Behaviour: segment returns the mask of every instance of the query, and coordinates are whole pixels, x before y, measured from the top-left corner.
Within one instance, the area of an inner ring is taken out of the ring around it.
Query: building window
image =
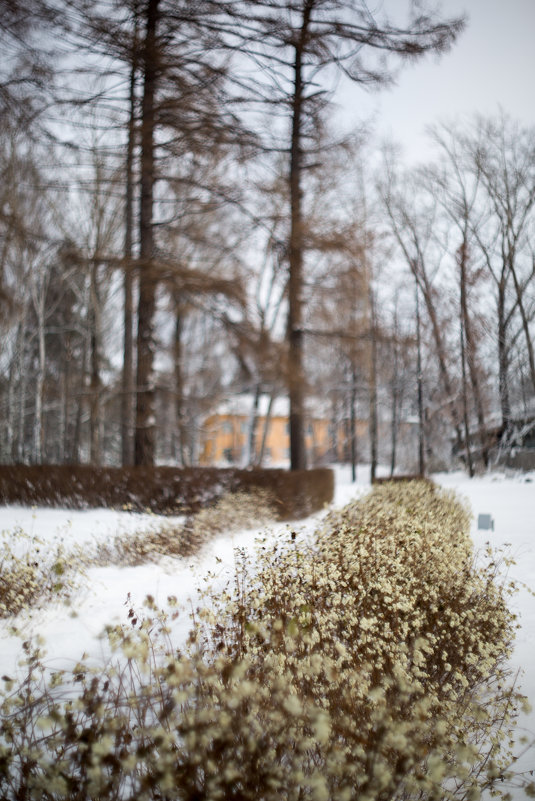
[[[233,429],[232,421],[228,420],[224,420],[222,426],[222,431],[225,433],[232,433]]]
[[[225,448],[223,451],[223,456],[225,460],[229,463],[233,461],[232,450],[231,448]]]

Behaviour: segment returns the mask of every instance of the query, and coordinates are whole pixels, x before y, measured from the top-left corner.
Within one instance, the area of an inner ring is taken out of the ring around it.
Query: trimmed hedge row
[[[418,481],[423,482],[432,483],[431,479],[426,478],[420,474],[404,474],[402,475],[397,475],[385,477],[375,477],[373,480],[373,484],[381,485],[382,484],[398,483]]]
[[[162,514],[193,513],[212,505],[225,494],[262,490],[273,496],[280,520],[305,517],[321,509],[332,500],[334,491],[334,476],[332,471],[325,468],[303,471],[288,471],[280,469],[261,469],[247,470],[232,468],[199,467],[187,468],[161,467],[96,467],[85,465],[0,465],[0,504],[14,503],[73,508],[94,508],[104,506],[110,508],[128,508],[138,512],[148,510]]]

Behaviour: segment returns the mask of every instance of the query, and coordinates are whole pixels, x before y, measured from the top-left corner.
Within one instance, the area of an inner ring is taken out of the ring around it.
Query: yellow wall
[[[249,416],[234,414],[214,414],[206,419],[204,424],[201,444],[200,463],[205,464],[242,462],[247,452],[247,443],[250,421]],[[264,453],[264,465],[283,463],[289,459],[289,441],[288,418],[280,416],[270,418]],[[314,419],[307,422],[305,428],[305,444],[310,464],[319,463],[330,450],[332,445],[329,430],[329,421],[325,419]],[[348,438],[343,425],[337,430],[337,459],[342,460],[348,455],[344,453],[344,442]],[[259,452],[265,425],[265,417],[259,417],[256,432],[256,448]],[[363,437],[367,432],[367,425],[362,421],[357,422],[357,438]]]
[[[203,428],[201,447],[200,462],[206,464],[221,462],[240,462],[247,450],[250,423],[248,416],[233,414],[215,414],[206,419]],[[286,430],[287,420],[282,417],[274,417],[270,419],[265,448],[265,461],[281,462],[287,458],[287,450],[289,446],[289,438]],[[260,417],[257,424],[256,437],[256,446],[259,451],[265,424],[265,417]]]

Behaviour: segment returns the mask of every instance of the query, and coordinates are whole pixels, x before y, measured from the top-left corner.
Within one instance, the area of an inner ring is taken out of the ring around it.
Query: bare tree
[[[531,382],[535,394],[535,356],[530,325],[535,309],[529,298],[529,289],[535,277],[535,263],[532,256],[533,243],[529,238],[534,219],[535,195],[535,130],[521,129],[503,116],[495,120],[479,121],[471,146],[474,170],[479,171],[491,206],[492,216],[489,225],[492,239],[484,242],[481,233],[478,237],[489,271],[498,290],[498,334],[500,373],[500,394],[504,431],[509,429],[511,413],[507,373],[507,332],[510,316],[506,311],[507,283],[512,280],[514,292],[514,307],[518,312],[524,337]]]
[[[442,170],[435,170],[434,175],[443,207],[457,231],[459,246],[457,256],[461,285],[461,309],[466,347],[466,356],[477,413],[478,425],[484,440],[483,405],[478,376],[474,325],[468,310],[470,305],[469,292],[474,297],[475,281],[488,278],[494,288],[496,311],[494,317],[486,314],[495,330],[498,360],[498,394],[502,420],[503,443],[507,441],[512,428],[513,408],[511,362],[513,350],[518,350],[519,338],[524,340],[525,365],[533,393],[535,386],[535,361],[531,325],[535,309],[530,293],[534,277],[532,229],[535,199],[535,174],[533,166],[535,147],[534,130],[520,128],[503,115],[494,119],[476,118],[469,126],[441,127],[434,135],[446,160]],[[488,450],[482,441],[484,459],[488,463]]]
[[[125,170],[127,220],[123,263],[114,265],[124,268],[125,325],[123,382],[124,446],[123,460],[128,461],[128,400],[131,396],[132,350],[137,352],[135,391],[136,397],[134,462],[147,465],[154,461],[156,380],[154,365],[157,343],[155,324],[158,289],[175,262],[177,274],[183,271],[185,262],[181,253],[170,254],[162,248],[162,232],[173,225],[177,213],[170,210],[166,189],[178,180],[188,180],[190,188],[195,186],[199,166],[205,158],[213,160],[216,152],[226,151],[244,141],[243,128],[232,111],[232,101],[225,92],[228,55],[223,52],[221,37],[217,30],[220,4],[207,0],[193,3],[164,0],[131,0],[127,2],[94,4],[85,0],[72,0],[70,41],[79,43],[79,74],[95,72],[94,54],[103,56],[97,65],[97,88],[88,87],[82,102],[95,101],[101,114],[109,117],[109,107],[120,110],[127,127]],[[129,344],[133,313],[130,308],[134,270],[138,278],[137,329],[135,348]],[[135,177],[139,179],[139,214],[135,226],[132,213]],[[63,100],[72,104],[73,98],[66,83]],[[135,140],[139,141],[139,162],[135,164],[137,154]],[[176,163],[182,164],[177,177]],[[136,109],[137,94],[141,95]]]
[[[123,313],[123,356],[121,410],[121,460],[123,466],[131,466],[134,460],[133,445],[135,388],[134,373],[134,349],[133,334],[134,300],[133,296],[134,282],[134,230],[135,180],[134,171],[135,159],[137,106],[136,87],[138,67],[138,23],[136,9],[134,9],[134,28],[130,60],[128,125],[125,160],[124,248],[124,267],[123,290],[124,294]]]
[[[29,133],[35,130],[37,120],[45,108],[49,99],[53,72],[51,67],[54,55],[50,48],[50,39],[46,40],[43,33],[53,27],[61,16],[57,4],[43,0],[0,0],[0,48],[2,52],[2,59],[0,63],[0,118],[6,119],[16,124],[19,129]]]
[[[305,467],[304,426],[303,306],[304,260],[306,248],[306,223],[303,205],[304,175],[320,157],[315,131],[328,104],[329,93],[320,83],[322,73],[338,69],[351,80],[363,86],[374,87],[390,83],[394,74],[393,65],[387,58],[400,61],[417,58],[430,51],[443,51],[453,43],[463,26],[463,19],[442,20],[420,11],[402,25],[392,24],[385,15],[375,17],[368,5],[358,0],[300,0],[296,2],[243,2],[243,12],[238,12],[245,40],[245,49],[254,59],[254,97],[265,99],[272,110],[277,102],[288,113],[290,132],[286,147],[289,158],[288,174],[290,225],[288,240],[288,391],[290,403],[290,433],[291,469]],[[272,79],[261,85],[266,76]]]
[[[426,193],[422,198],[421,181],[406,174],[402,181],[398,180],[390,164],[386,182],[379,187],[392,234],[421,294],[430,324],[443,395],[455,431],[458,445],[462,442],[461,422],[457,406],[457,392],[451,372],[443,322],[440,318],[437,301],[440,292],[434,284],[442,263],[445,252],[444,246],[437,242],[435,235],[438,202],[435,197]]]
[[[474,299],[478,285],[483,277],[481,268],[473,264],[477,246],[474,232],[479,231],[486,218],[486,211],[480,201],[481,173],[476,164],[471,163],[467,150],[465,135],[449,126],[443,125],[433,130],[433,139],[438,144],[442,162],[424,170],[423,179],[430,182],[430,189],[435,195],[447,219],[456,231],[459,243],[456,253],[459,281],[459,317],[465,441],[469,471],[473,473],[470,441],[473,435],[466,377],[467,367],[473,397],[478,428],[479,450],[485,467],[489,466],[489,453],[485,419],[485,411],[480,376],[480,368],[474,319],[476,313]],[[451,234],[447,225],[445,234],[449,241]]]
[[[1,130],[0,149],[0,168],[3,180],[0,193],[0,302],[2,301],[2,330],[6,335],[11,324],[15,324],[16,332],[12,351],[5,354],[16,362],[9,370],[8,435],[10,453],[22,459],[28,457],[35,461],[40,461],[44,448],[44,404],[46,353],[45,329],[49,310],[46,302],[54,248],[49,245],[50,206],[42,175],[35,163],[27,137],[6,120]],[[30,442],[26,437],[26,421],[30,386],[33,391],[31,418],[33,422]],[[35,381],[27,380],[26,372],[29,366],[26,360],[29,349],[33,352],[36,369],[32,376]]]
[[[155,339],[154,332],[154,317],[156,305],[156,290],[160,277],[155,258],[157,254],[154,234],[155,190],[157,175],[156,150],[156,130],[171,131],[171,144],[177,139],[182,145],[182,154],[205,151],[210,141],[212,149],[242,142],[241,128],[236,119],[223,106],[225,67],[222,59],[211,56],[215,51],[216,35],[211,24],[207,30],[206,21],[214,22],[210,14],[214,9],[210,3],[199,3],[195,5],[166,3],[162,0],[148,0],[141,11],[145,26],[141,59],[142,83],[140,193],[139,242],[139,294],[137,324],[137,351],[135,464],[150,464],[154,461],[155,401],[154,370]],[[177,91],[180,98],[178,104],[175,98]]]
[[[153,264],[154,252],[154,230],[153,226],[155,169],[155,138],[156,122],[155,101],[161,56],[159,52],[157,39],[160,16],[160,0],[148,0],[144,9],[145,32],[141,59],[143,90],[141,121],[141,150],[139,240],[140,271],[137,328],[137,368],[136,389],[137,393],[136,410],[134,464],[150,464],[154,462],[155,431],[154,402],[155,398],[154,375],[154,357],[155,353],[154,322],[157,283]]]

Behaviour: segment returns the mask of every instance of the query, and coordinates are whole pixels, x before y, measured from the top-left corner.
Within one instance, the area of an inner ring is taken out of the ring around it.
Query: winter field
[[[173,644],[178,647],[188,634],[191,611],[197,603],[197,593],[208,583],[217,588],[232,579],[237,549],[254,550],[257,539],[272,540],[287,533],[288,524],[276,524],[262,530],[243,531],[215,538],[195,558],[183,559],[166,558],[157,564],[146,564],[136,567],[90,567],[83,572],[68,604],[58,602],[19,615],[14,622],[19,634],[12,633],[13,620],[1,623],[0,675],[16,675],[22,640],[38,635],[44,638],[48,664],[54,669],[71,666],[85,654],[97,662],[107,659],[106,640],[102,635],[105,625],[127,622],[129,608],[139,609],[148,593],[164,607],[169,596],[177,597],[180,611],[172,633]],[[491,474],[471,480],[459,472],[434,476],[437,483],[454,490],[469,501],[474,515],[471,532],[476,550],[483,548],[488,541],[496,549],[504,548],[515,559],[508,576],[521,584],[512,602],[520,621],[512,667],[520,672],[519,686],[533,704],[535,700],[535,597],[529,592],[535,588],[535,474]],[[181,519],[103,510],[79,511],[9,506],[0,509],[1,535],[4,542],[11,542],[14,531],[20,529],[37,543],[42,555],[61,546],[67,551],[76,545],[86,548],[113,538],[118,531],[127,534],[172,525]],[[367,467],[360,466],[356,485],[350,483],[348,470],[337,469],[335,505],[341,506],[357,495],[365,493],[369,485]],[[321,515],[316,515],[292,527],[298,537],[307,537],[314,529]],[[533,712],[521,720],[518,731],[535,737],[535,716]],[[523,772],[535,769],[535,752],[533,748],[520,758],[518,765]],[[491,514],[495,530],[477,531],[477,515]],[[17,547],[27,547],[28,540],[16,539]]]

